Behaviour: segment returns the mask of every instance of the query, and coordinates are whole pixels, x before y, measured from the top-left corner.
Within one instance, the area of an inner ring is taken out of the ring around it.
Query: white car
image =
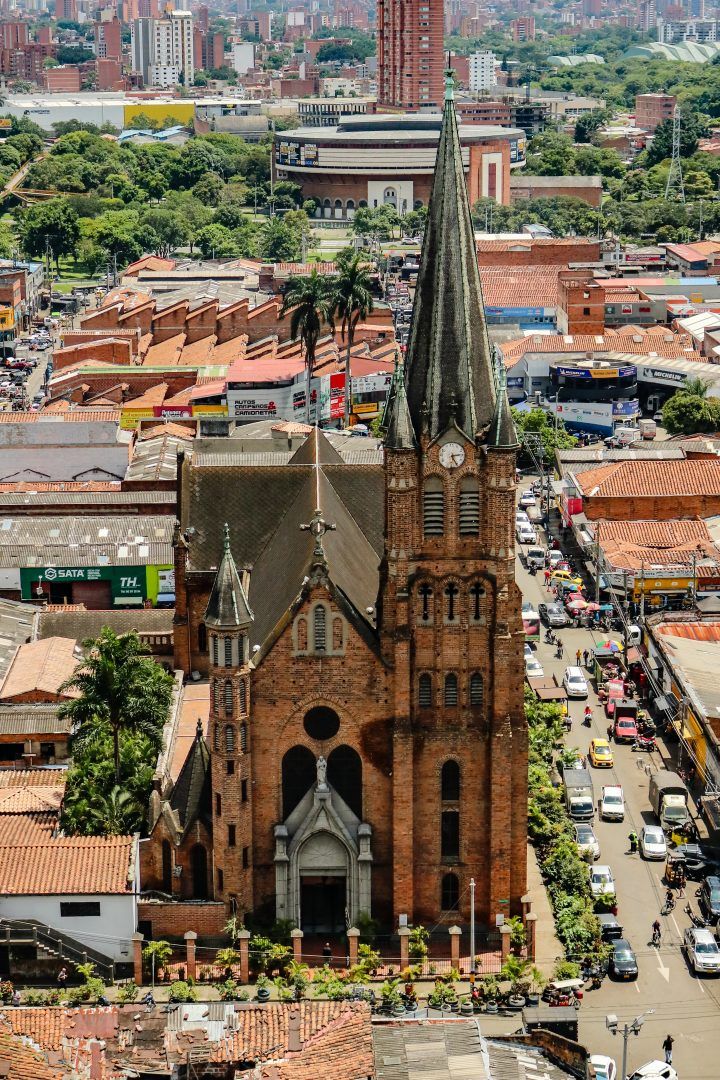
[[[607,786],[602,788],[602,793],[600,815],[603,820],[623,821],[625,816],[625,811],[622,787],[616,786]]]
[[[548,552],[548,560],[550,568],[554,570],[559,563],[564,561],[565,556],[561,550],[551,549]]]
[[[521,543],[534,544],[537,538],[536,530],[529,522],[527,523],[519,522],[516,526],[516,534],[517,540]]]
[[[598,840],[590,823],[577,823],[574,827],[575,837],[576,843],[580,854],[584,856],[588,852],[592,853],[593,862],[600,858],[600,845]]]
[[[525,658],[525,673],[527,678],[540,678],[544,677],[544,670],[539,660],[534,656]]]
[[[662,828],[655,826],[644,826],[640,835],[640,848],[643,858],[650,860],[665,860],[667,855],[667,842],[664,834]]]
[[[530,657],[534,657],[534,652],[532,647],[529,642],[524,642],[524,656],[526,660]]]
[[[674,1068],[670,1065],[658,1060],[654,1060],[646,1064],[628,1076],[627,1080],[678,1080],[678,1075]]]
[[[617,1080],[617,1067],[614,1059],[604,1055],[591,1055],[589,1062],[594,1071],[590,1073],[597,1080]]]
[[[515,516],[515,520],[516,526],[521,523],[525,523],[530,524],[530,519],[526,512],[522,510],[517,510]]]
[[[584,699],[588,697],[588,685],[581,669],[575,666],[570,666],[565,669],[563,680],[563,684],[569,698],[575,698]]]
[[[711,931],[704,928],[689,927],[684,931],[683,946],[690,964],[696,974],[704,973],[709,974],[720,974],[720,950]]]
[[[530,490],[523,492],[519,501],[519,505],[522,507],[530,507],[536,505],[536,499],[534,493]]]
[[[593,896],[610,895],[615,895],[616,891],[614,879],[609,865],[597,865],[589,869],[589,877],[591,892]]]

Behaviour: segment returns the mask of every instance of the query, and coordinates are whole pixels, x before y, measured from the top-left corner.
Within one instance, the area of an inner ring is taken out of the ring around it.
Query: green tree
[[[203,258],[238,257],[238,246],[232,231],[221,224],[208,224],[199,229],[195,235],[195,242]]]
[[[575,125],[574,138],[576,143],[589,143],[593,134],[610,119],[611,113],[606,109],[595,109],[579,117]]]
[[[112,740],[115,784],[120,785],[120,737],[122,732],[131,731],[143,735],[159,750],[162,744],[162,729],[168,715],[174,681],[149,657],[136,632],[118,635],[106,626],[97,639],[88,639],[83,642],[84,658],[72,676],[63,685],[62,689],[75,691],[79,695],[61,705],[60,714],[70,719],[73,729],[72,743],[73,750],[107,732]]]
[[[157,238],[155,252],[160,255],[166,257],[170,255],[172,251],[188,242],[190,229],[187,223],[179,213],[162,207],[147,209],[143,215],[143,222]]]
[[[663,425],[671,435],[705,433],[714,433],[720,429],[720,402],[707,397],[707,387],[700,393],[695,393],[686,386],[671,397],[662,408]]]
[[[535,408],[528,411],[512,410],[516,429],[521,438],[525,434],[540,435],[544,462],[552,461],[556,449],[565,449],[573,447],[577,442],[576,438],[569,434],[561,420],[551,417],[541,408]],[[538,451],[532,446],[533,451],[536,455]],[[524,450],[526,456],[530,450]],[[529,441],[524,444],[529,447]]]
[[[295,262],[300,261],[302,254],[302,243],[300,233],[278,217],[271,218],[261,227],[259,241],[259,252],[262,259],[274,262]]]
[[[225,184],[222,178],[217,174],[213,172],[208,172],[201,177],[192,187],[192,194],[199,200],[208,206],[217,207],[225,189]]]
[[[366,259],[351,249],[347,249],[338,255],[337,260],[339,274],[334,281],[332,298],[334,307],[334,319],[340,321],[341,337],[347,342],[345,372],[345,412],[344,425],[348,428],[352,405],[351,357],[355,333],[358,322],[366,319],[373,309],[373,300],[371,290],[371,281]]]
[[[88,822],[98,825],[98,831],[103,835],[125,835],[134,831],[138,815],[142,816],[141,810],[131,793],[116,785],[106,794],[96,793],[91,804],[88,809]]]
[[[59,269],[59,257],[75,254],[80,234],[79,220],[77,215],[68,205],[65,199],[52,199],[47,202],[32,206],[23,212],[19,232],[22,249],[30,256],[43,257],[49,247]]]
[[[310,401],[311,379],[314,368],[316,348],[323,326],[327,326],[331,333],[334,329],[333,314],[334,310],[333,283],[313,269],[308,277],[290,277],[280,314],[280,319],[290,315],[290,333],[293,340],[300,339],[305,353],[306,385],[306,414],[309,423],[310,417]]]
[[[682,157],[690,157],[697,151],[699,139],[708,133],[708,125],[706,119],[696,112],[685,108],[682,112],[682,120],[680,134],[680,153]],[[669,118],[661,123],[656,129],[653,139],[645,153],[646,165],[652,166],[672,156],[672,147],[673,119]]]

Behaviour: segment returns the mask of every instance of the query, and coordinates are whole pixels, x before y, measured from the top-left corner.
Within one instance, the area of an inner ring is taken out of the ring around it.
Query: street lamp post
[[[623,1049],[622,1070],[621,1075],[623,1079],[627,1076],[627,1060],[628,1042],[630,1034],[638,1035],[647,1016],[652,1015],[656,1010],[650,1009],[636,1017],[630,1022],[620,1026],[617,1016],[613,1014],[606,1015],[606,1026],[613,1036],[620,1034],[623,1039]]]

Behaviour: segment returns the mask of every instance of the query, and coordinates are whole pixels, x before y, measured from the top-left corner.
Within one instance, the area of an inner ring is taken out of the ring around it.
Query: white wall
[[[136,896],[132,894],[117,896],[84,896],[80,895],[60,896],[8,896],[0,899],[0,919],[35,919],[76,939],[120,962],[132,962],[132,936],[136,928]],[[100,916],[74,918],[60,917],[60,902],[76,902],[94,901],[100,903]]]

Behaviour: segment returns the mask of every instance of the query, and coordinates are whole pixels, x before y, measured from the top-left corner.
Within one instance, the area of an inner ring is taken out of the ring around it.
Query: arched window
[[[245,681],[243,678],[239,684],[239,710],[242,715],[247,715],[247,686]]]
[[[247,752],[247,724],[243,722],[240,726],[240,752]]]
[[[418,703],[421,708],[431,707],[432,703],[432,679],[430,674],[424,673],[419,676],[418,693]]]
[[[432,623],[432,602],[433,592],[432,587],[426,582],[422,582],[418,588],[418,593],[420,604],[420,618],[423,623]]]
[[[459,499],[459,535],[464,536],[477,536],[479,532],[480,518],[480,501],[478,481],[473,477],[466,477],[461,480]]]
[[[313,640],[315,652],[326,652],[326,612],[325,608],[321,603],[315,606],[313,613]]]
[[[442,536],[444,532],[444,489],[442,479],[432,475],[425,482],[423,493],[423,527],[425,536]]]
[[[441,797],[442,801],[458,801],[460,798],[460,767],[457,761],[449,760],[444,763],[441,773]]]
[[[232,716],[233,712],[233,689],[231,680],[226,680],[224,687],[224,702],[225,712],[227,716]]]
[[[193,899],[206,899],[208,894],[207,869],[207,854],[206,849],[201,845],[195,844],[190,852],[190,856],[192,877]]]
[[[235,728],[231,725],[226,725],[225,730],[225,750],[229,753],[235,751]]]
[[[478,672],[474,672],[470,677],[469,688],[469,701],[471,706],[482,706],[484,691],[483,678],[482,674]]]
[[[315,786],[316,778],[316,760],[311,751],[306,747],[298,745],[287,751],[283,758],[281,770],[282,780],[283,821],[287,819],[308,791]]]
[[[202,653],[207,652],[207,629],[204,623],[199,623],[197,632],[198,640],[198,650]]]
[[[232,666],[232,639],[228,636],[224,636],[224,666],[228,667]]]
[[[214,750],[220,752],[220,725],[215,723],[214,730]]]
[[[172,851],[171,846],[168,840],[163,840],[162,845],[162,887],[164,892],[172,894]]]
[[[446,707],[455,707],[458,703],[458,687],[457,676],[453,673],[446,675],[444,685],[444,703]]]
[[[214,633],[212,636],[212,662],[213,666],[218,666],[218,638]]]
[[[356,750],[346,745],[340,745],[329,754],[327,765],[327,780],[358,818],[362,820],[362,761]]]
[[[441,857],[446,858],[455,859],[459,858],[459,814],[457,810],[448,810],[441,813]]]
[[[441,910],[446,911],[453,911],[457,910],[459,902],[459,881],[456,874],[450,873],[443,876],[441,884]]]

